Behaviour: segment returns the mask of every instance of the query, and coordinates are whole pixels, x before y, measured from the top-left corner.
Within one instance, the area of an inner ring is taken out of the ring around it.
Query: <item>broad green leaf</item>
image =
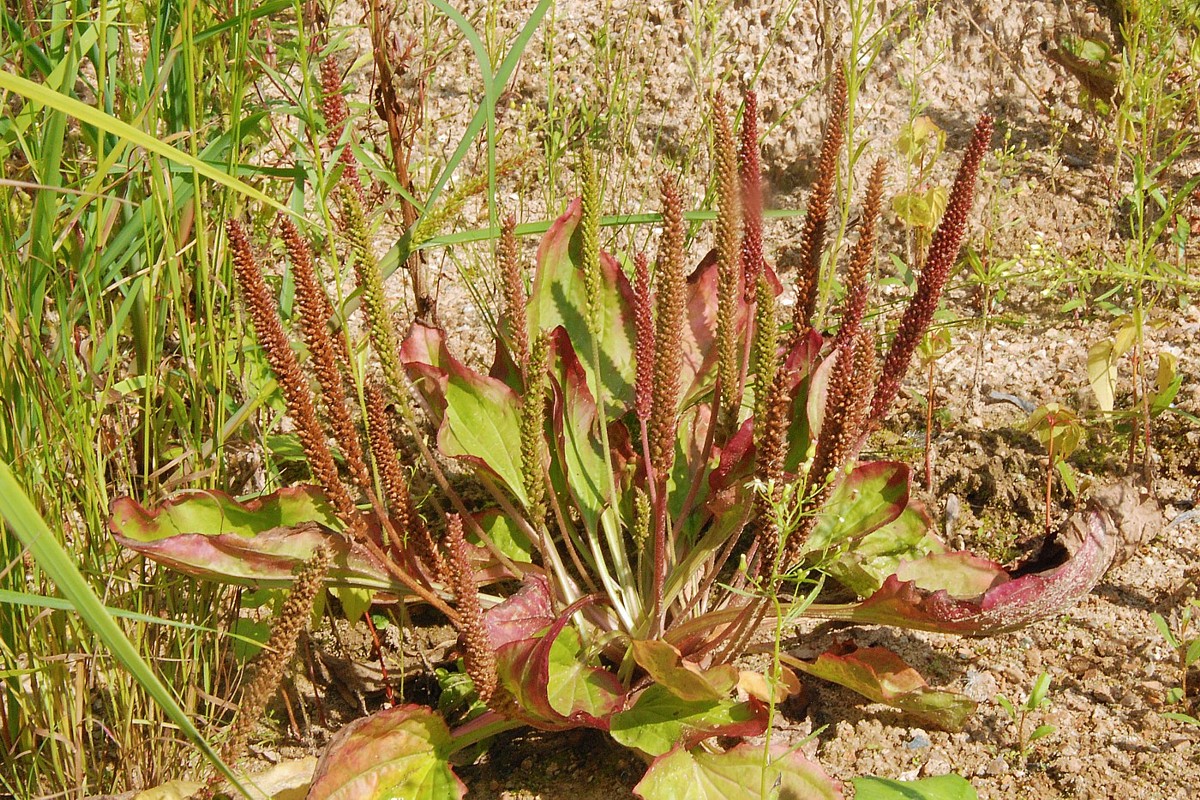
[[[957,775],[944,775],[912,781],[899,781],[874,777],[859,777],[852,780],[855,790],[855,800],[977,800],[978,796],[975,790],[968,781]]]
[[[583,711],[594,717],[602,717],[611,713],[616,704],[616,696],[619,691],[614,685],[611,673],[587,664],[578,633],[572,626],[566,626],[549,649],[549,678],[546,689],[547,697],[552,708],[566,718]]]
[[[532,562],[533,545],[525,534],[514,525],[508,517],[498,512],[492,511],[480,515],[477,520],[482,529],[496,547],[506,556],[516,562],[527,563]],[[469,532],[466,539],[473,544],[479,545],[478,536],[475,532]]]
[[[439,434],[439,448],[446,454],[480,462],[492,469],[523,503],[526,499],[519,463],[519,410],[511,391],[500,382],[493,382],[478,376],[479,380],[451,376],[446,389],[447,412],[446,423]]]
[[[248,538],[276,528],[296,526],[307,523],[316,523],[336,531],[342,530],[343,526],[332,505],[319,487],[299,485],[245,501],[240,501],[218,491],[190,490],[175,494],[152,511],[148,511],[129,498],[121,498],[114,502],[109,523],[110,529],[143,541],[152,541],[183,533],[232,534]]]
[[[353,721],[336,735],[320,759],[307,800],[448,800],[465,796],[466,788],[447,763],[452,747],[452,739],[443,719],[429,708],[416,705],[402,705]]]
[[[524,503],[527,499],[520,464],[520,402],[513,390],[502,381],[473,371],[452,356],[446,346],[444,332],[416,322],[402,345],[400,356],[427,402],[438,426],[438,447],[445,454],[487,467],[501,479],[512,493]]]
[[[147,510],[130,498],[121,498],[114,502],[108,526],[120,544],[167,566],[193,576],[228,583],[281,587],[290,586],[299,567],[310,559],[318,546],[324,543],[333,556],[326,582],[330,585],[402,593],[406,590],[361,546],[339,532],[342,526],[320,488],[298,485],[244,503],[217,491],[188,491],[177,494],[154,510]]]
[[[982,635],[1015,630],[1048,615],[1058,613],[1092,590],[1112,563],[1113,553],[1105,522],[1098,512],[1090,511],[1083,518],[1084,537],[1076,552],[1056,567],[1006,580],[1000,575],[993,586],[978,597],[955,598],[945,591],[928,592],[896,576],[889,577],[880,589],[862,602],[842,605],[811,604],[804,614],[811,616],[939,632]]]
[[[683,700],[660,684],[653,684],[640,694],[632,708],[612,716],[610,734],[619,744],[637,749],[651,756],[660,756],[682,743],[689,747],[710,736],[753,736],[762,733],[766,726],[766,707],[757,701],[739,702],[726,698],[715,700]]]
[[[781,748],[772,748],[768,754],[762,746],[743,744],[725,752],[715,753],[677,749],[655,760],[643,778],[634,788],[635,794],[643,800],[839,800],[843,797],[840,785],[828,777],[820,767],[797,752],[788,752]]]
[[[615,674],[589,663],[577,633],[568,623],[575,612],[598,599],[595,595],[588,595],[571,605],[539,636],[512,640],[496,650],[498,676],[501,684],[515,702],[515,718],[549,731],[585,726],[607,730],[609,718],[624,702],[625,690]],[[515,629],[502,621],[498,624],[502,631],[515,632],[522,626],[516,621],[531,611],[535,618],[541,605],[539,583],[526,585],[522,602],[510,610],[514,616]]]
[[[923,507],[911,502],[895,520],[851,543],[837,560],[828,567],[828,574],[860,596],[867,596],[878,589],[887,577],[896,573],[902,564],[916,561],[933,553],[942,553],[945,547],[929,531],[931,523]]]
[[[933,552],[923,557],[898,564],[895,574],[899,581],[912,581],[917,588],[927,591],[946,591],[951,598],[969,599],[979,597],[992,588],[1008,580],[1009,576],[998,563],[974,555],[968,552]]]
[[[806,552],[817,552],[834,548],[855,537],[861,537],[897,519],[908,505],[910,470],[906,465],[894,462],[876,461],[857,466],[842,480],[821,510],[820,518],[805,545]]]
[[[588,377],[588,384],[592,396],[603,395],[606,416],[615,417],[633,400],[634,359],[633,294],[628,279],[615,260],[605,252],[601,254],[602,285],[598,329],[601,333],[597,341],[587,325],[588,312],[582,269],[581,236],[578,229],[582,202],[577,198],[570,203],[566,211],[550,228],[539,247],[537,258],[537,270],[528,307],[528,317],[531,337],[559,326],[564,327]],[[593,347],[598,347],[603,391],[598,393]]]
[[[356,623],[371,606],[373,599],[373,593],[368,590],[345,587],[338,587],[331,590],[339,600],[346,618],[350,623]]]
[[[647,672],[654,681],[685,701],[715,701],[726,697],[738,681],[738,671],[732,664],[724,664],[704,671],[697,665],[682,658],[680,651],[667,642],[659,640],[634,640],[631,645],[634,658]]]
[[[606,506],[606,482],[603,474],[611,468],[599,435],[595,400],[588,386],[585,370],[565,328],[560,326],[554,330],[552,338],[555,403],[552,420],[557,448],[556,457],[568,490],[588,530],[598,529],[600,516]]]
[[[1116,362],[1112,340],[1104,340],[1092,346],[1089,350],[1087,358],[1087,372],[1090,384],[1100,409],[1105,412],[1112,412],[1114,408],[1114,401],[1116,385]]]
[[[932,689],[918,673],[895,654],[882,647],[858,648],[850,644],[843,644],[819,656],[815,662],[808,662],[786,655],[781,656],[785,663],[812,676],[833,682],[857,692],[872,700],[895,707],[946,730],[959,730],[978,704],[960,693]]]

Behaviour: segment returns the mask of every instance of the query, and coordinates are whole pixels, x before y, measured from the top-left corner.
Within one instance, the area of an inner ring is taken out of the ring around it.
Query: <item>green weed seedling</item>
[[[1031,414],[1026,424],[1026,430],[1035,436],[1048,451],[1045,496],[1045,526],[1048,533],[1051,526],[1051,498],[1054,472],[1058,473],[1067,489],[1073,496],[1078,494],[1078,488],[1074,472],[1066,460],[1083,442],[1084,430],[1078,416],[1071,410],[1053,401],[1040,407]]]
[[[1056,732],[1056,726],[1049,724],[1038,725],[1027,737],[1025,733],[1027,720],[1030,715],[1049,705],[1048,694],[1051,684],[1051,678],[1047,672],[1041,672],[1035,680],[1026,701],[1019,706],[1015,706],[1007,697],[1002,694],[997,696],[997,701],[1017,727],[1017,751],[1022,762],[1026,761],[1031,752],[1034,743]]]
[[[933,462],[932,441],[934,418],[937,402],[937,388],[935,383],[937,362],[954,349],[950,329],[946,327],[940,327],[926,332],[917,349],[916,356],[927,377],[925,412],[924,474],[926,489],[932,490],[934,466]]]
[[[1190,706],[1188,698],[1188,671],[1200,661],[1200,633],[1195,624],[1200,608],[1200,599],[1190,598],[1180,611],[1178,624],[1173,628],[1166,618],[1156,612],[1151,615],[1152,620],[1165,640],[1175,653],[1180,667],[1180,685],[1168,690],[1167,699],[1171,705],[1180,705],[1184,710],[1180,712],[1166,712],[1163,716],[1169,719],[1194,725],[1200,726],[1200,719],[1186,713]]]

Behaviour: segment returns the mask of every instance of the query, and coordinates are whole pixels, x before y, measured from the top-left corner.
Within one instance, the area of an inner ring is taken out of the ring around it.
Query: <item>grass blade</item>
[[[0,89],[17,94],[29,101],[58,111],[124,139],[135,145],[193,170],[197,173],[223,186],[282,212],[294,216],[294,212],[259,190],[237,179],[225,171],[186,153],[106,113],[25,78],[0,70]]]
[[[237,778],[187,716],[174,697],[116,623],[80,572],[69,554],[55,538],[5,462],[0,462],[0,515],[79,614],[91,630],[201,751],[242,794],[249,795]]]

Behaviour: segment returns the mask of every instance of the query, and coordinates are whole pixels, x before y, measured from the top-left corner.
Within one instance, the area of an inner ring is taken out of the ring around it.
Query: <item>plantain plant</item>
[[[642,798],[787,796],[841,798],[841,787],[802,754],[778,745],[725,744],[767,733],[772,705],[797,686],[796,672],[841,684],[939,727],[957,729],[976,704],[960,694],[932,688],[894,653],[846,642],[810,661],[779,652],[778,642],[801,616],[975,635],[1011,631],[1089,592],[1107,565],[1099,516],[1071,557],[1047,570],[1018,577],[968,553],[949,552],[931,531],[928,513],[909,495],[910,469],[900,462],[859,460],[866,437],[885,420],[958,255],[993,121],[983,116],[966,151],[911,299],[880,364],[867,313],[885,174],[881,162],[870,175],[858,238],[847,263],[846,300],[836,327],[823,332],[814,319],[825,235],[846,121],[845,81],[838,77],[805,223],[792,314],[784,319],[781,280],[764,258],[756,102],[748,93],[738,137],[719,96],[714,105],[715,249],[690,266],[681,194],[675,177],[662,178],[662,232],[654,259],[639,252],[624,264],[598,246],[602,201],[594,153],[584,150],[577,165],[581,191],[543,237],[530,277],[519,259],[513,219],[504,222],[497,249],[504,303],[493,365],[484,375],[454,357],[441,330],[415,322],[402,337],[393,323],[367,233],[365,193],[349,148],[337,150],[341,233],[358,282],[365,342],[355,341],[321,285],[313,257],[296,228],[280,222],[295,282],[298,329],[319,394],[302,371],[241,224],[227,226],[238,282],[312,471],[313,481],[245,501],[212,492],[186,492],[149,511],[128,497],[114,504],[110,526],[120,543],[164,565],[215,581],[289,587],[301,569],[305,594],[290,612],[306,621],[315,580],[335,591],[367,591],[376,602],[426,603],[455,625],[478,712],[454,726],[429,707],[400,704],[350,724],[334,738],[319,765],[308,797],[461,797],[466,790],[450,767],[454,756],[501,731],[527,726],[545,730],[596,727],[644,756],[650,767],[635,790]],[[488,500],[468,502],[445,472],[448,458],[470,473]],[[332,150],[347,118],[340,92],[325,95]],[[277,655],[249,689],[255,716],[278,673]],[[374,365],[361,385],[349,370],[361,346],[370,346]],[[297,625],[282,623],[267,652],[291,652]],[[748,670],[744,655],[772,653],[766,673]],[[413,492],[416,473],[431,491]],[[234,721],[238,748],[247,729]]]

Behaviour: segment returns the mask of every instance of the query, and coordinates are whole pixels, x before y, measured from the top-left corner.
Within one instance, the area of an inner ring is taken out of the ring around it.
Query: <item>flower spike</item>
[[[344,382],[338,366],[339,349],[345,361],[347,347],[342,332],[335,336],[330,330],[326,310],[329,304],[328,297],[317,281],[311,251],[307,242],[290,219],[281,215],[278,220],[295,281],[298,318],[301,335],[312,356],[313,370],[320,386],[328,419],[355,484],[365,492],[370,490],[371,483],[357,429],[352,419]]]
[[[799,271],[796,280],[796,302],[794,308],[793,343],[811,326],[816,307],[820,282],[820,269],[829,212],[831,207],[840,151],[843,143],[847,109],[847,91],[844,67],[839,65],[835,78],[831,109],[820,151],[817,179],[809,199],[798,253]]]
[[[864,203],[858,240],[852,252],[847,271],[845,304],[837,338],[838,343],[856,336],[864,318],[868,302],[874,261],[877,236],[877,224],[881,207],[885,168],[885,163],[881,158],[875,164],[868,182],[867,194]]]
[[[468,558],[468,546],[464,536],[462,519],[457,515],[449,515],[447,522],[446,542],[448,554],[449,581],[453,589],[460,618],[458,625],[463,646],[465,667],[482,702],[489,704],[496,690],[498,681],[495,657],[481,608],[473,569]]]
[[[972,140],[965,152],[947,201],[946,209],[931,241],[925,265],[920,274],[916,290],[905,311],[882,368],[881,376],[873,399],[870,418],[877,425],[889,410],[899,390],[900,384],[915,350],[932,320],[944,288],[958,255],[966,230],[969,214],[973,203],[975,183],[982,160],[989,146],[993,130],[993,119],[985,114],[977,123]]]
[[[651,458],[655,473],[661,482],[669,474],[674,462],[682,361],[682,338],[685,310],[684,240],[685,234],[682,203],[676,181],[669,176],[662,179],[662,192],[664,207],[663,231],[656,271],[656,321],[654,386],[650,428]]]
[[[502,278],[505,307],[505,313],[512,350],[513,360],[524,372],[527,368],[529,357],[528,323],[526,317],[526,298],[515,233],[516,221],[515,216],[509,215],[503,222],[497,250],[497,257]]]
[[[527,507],[531,524],[536,528],[543,523],[546,512],[546,501],[543,454],[546,418],[546,405],[548,385],[547,372],[550,339],[548,333],[540,332],[533,342],[525,382],[525,394],[522,402],[519,425],[521,452],[521,469],[522,479],[528,502]]]
[[[324,545],[319,545],[296,577],[292,590],[283,604],[278,620],[275,624],[266,646],[255,659],[253,675],[243,691],[237,715],[222,750],[222,758],[231,762],[240,756],[254,727],[263,717],[267,704],[275,693],[286,668],[293,658],[300,633],[307,628],[318,593],[324,590],[324,580],[330,564],[330,553]]]
[[[635,410],[638,419],[647,423],[651,417],[653,401],[655,362],[655,334],[653,312],[653,300],[648,262],[646,254],[639,251],[635,258],[635,279],[634,284],[635,306],[634,310],[635,324],[635,360],[636,366],[635,389]]]
[[[352,526],[358,518],[356,505],[339,478],[336,464],[315,415],[313,396],[284,330],[273,300],[254,257],[247,233],[239,221],[230,219],[226,226],[236,278],[241,289],[259,341],[279,382],[289,415],[295,424],[299,438],[314,477],[323,487],[346,522]]]
[[[716,248],[717,252],[717,342],[718,358],[717,381],[721,388],[719,418],[730,425],[735,422],[740,400],[741,378],[739,364],[740,347],[736,327],[736,308],[742,283],[739,250],[740,217],[739,186],[736,151],[723,97],[718,94],[713,105],[714,135],[713,162],[717,196]]]
[[[392,438],[392,422],[386,407],[386,394],[376,381],[368,381],[365,388],[369,444],[389,511],[394,520],[397,531],[403,539],[398,545],[411,544],[422,561],[432,569],[435,576],[444,580],[447,573],[447,566],[414,502],[407,479]]]
[[[763,270],[763,243],[762,220],[763,204],[758,133],[758,110],[756,93],[752,90],[745,93],[739,156],[739,167],[743,216],[743,234],[741,242],[741,267],[745,284],[745,299],[748,303],[753,301],[757,291],[758,279]]]

